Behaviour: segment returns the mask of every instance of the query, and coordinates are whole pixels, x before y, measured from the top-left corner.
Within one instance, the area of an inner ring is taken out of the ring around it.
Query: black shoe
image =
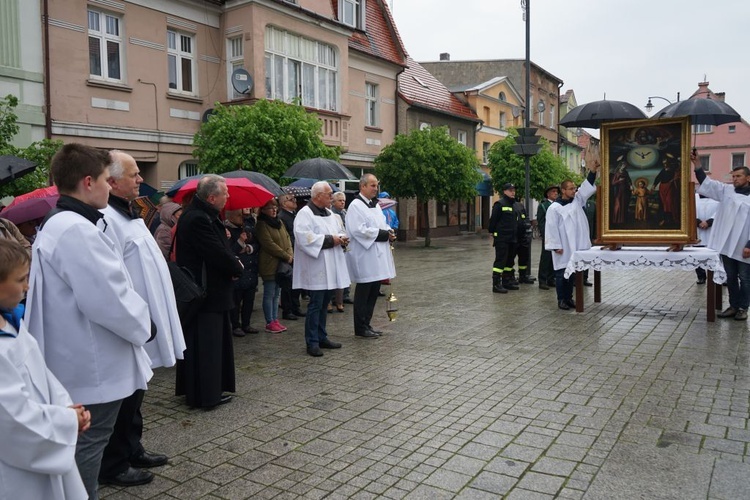
[[[584,281],[584,286],[589,287],[593,286],[593,284],[592,283],[588,281]]]
[[[378,291],[378,296],[380,297],[384,297],[386,294],[384,292],[380,291]]]
[[[282,317],[286,320],[291,320],[293,321],[298,319],[298,318],[295,314],[291,313],[283,313]]]
[[[534,280],[528,277],[524,277],[526,276],[522,277],[517,281],[522,284],[533,284],[534,282]]]
[[[242,329],[238,327],[239,328],[234,328],[232,332],[232,335],[236,337],[244,337],[246,334],[246,332]]]
[[[308,346],[307,349],[307,353],[311,356],[315,357],[319,357],[323,356],[323,353],[318,346]]]
[[[696,283],[700,285],[705,284],[706,282],[706,278],[699,278]]]
[[[130,464],[132,467],[141,469],[146,468],[157,467],[165,465],[168,463],[168,457],[162,454],[152,453],[145,451],[139,456],[130,459]]]
[[[380,336],[379,335],[369,330],[365,330],[364,332],[358,332],[360,333],[355,332],[355,336],[357,336],[367,338],[377,338]]]
[[[511,282],[503,282],[502,284],[503,288],[507,289],[508,290],[517,290],[520,288],[519,287]]]
[[[113,477],[106,478],[106,477],[99,478],[99,484],[106,485],[112,485],[126,487],[148,484],[154,479],[154,474],[148,471],[129,467],[127,470]]]
[[[242,327],[242,329],[245,333],[252,334],[258,334],[260,330],[252,327],[250,326],[245,326],[247,327]]]
[[[550,288],[549,286],[543,283],[540,283],[539,286],[540,289],[545,290],[549,290]]]
[[[382,330],[378,330],[372,327],[373,326],[367,326],[368,330],[374,333],[379,335],[383,333],[383,331]]]
[[[499,293],[503,294],[508,293],[508,290],[502,287],[502,285],[498,284],[494,285],[493,284],[492,291],[494,293]]]
[[[228,403],[231,402],[231,401],[233,397],[232,395],[224,394],[221,397],[219,402],[218,405],[223,405]]]
[[[306,313],[298,309],[298,310],[291,311],[293,312],[291,313],[298,317],[305,317],[306,315]]]
[[[353,304],[353,300],[350,298],[344,298],[343,301],[344,304]]]
[[[571,308],[575,308],[576,306],[576,304],[573,299],[566,299],[565,301],[567,305]]]
[[[319,342],[319,346],[320,348],[329,349],[338,349],[342,347],[342,344],[325,339],[325,340]]]
[[[570,308],[566,301],[559,301],[558,304],[558,308],[564,310],[570,310]]]

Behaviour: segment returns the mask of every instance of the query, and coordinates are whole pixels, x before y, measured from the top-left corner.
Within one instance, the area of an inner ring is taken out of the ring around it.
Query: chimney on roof
[[[439,60],[442,61],[450,61],[450,53],[446,52],[442,53],[440,53]]]
[[[717,99],[723,102],[725,101],[725,92],[717,92],[713,94]]]

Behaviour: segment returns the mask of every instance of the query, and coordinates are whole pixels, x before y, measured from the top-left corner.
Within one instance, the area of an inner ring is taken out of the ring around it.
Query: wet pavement
[[[189,409],[174,393],[174,370],[158,369],[143,404],[146,448],[170,455],[170,464],[153,470],[157,476],[149,486],[100,489],[102,498],[223,498],[348,498],[671,499],[750,499],[750,467],[748,463],[750,381],[747,323],[717,318],[717,323],[706,323],[704,286],[696,285],[693,271],[603,271],[603,303],[593,304],[593,289],[586,288],[586,312],[558,311],[554,293],[529,284],[505,295],[490,293],[493,252],[488,238],[471,235],[433,240],[433,248],[424,249],[421,242],[400,243],[396,248],[398,320],[389,324],[383,299],[379,299],[372,325],[386,332],[378,340],[353,337],[351,309],[329,315],[329,335],[344,346],[317,359],[305,354],[302,321],[281,321],[290,328],[285,334],[262,333],[235,339],[237,392],[232,402],[211,411]],[[263,327],[258,293],[252,325]],[[538,260],[538,246],[533,249],[534,274]]]

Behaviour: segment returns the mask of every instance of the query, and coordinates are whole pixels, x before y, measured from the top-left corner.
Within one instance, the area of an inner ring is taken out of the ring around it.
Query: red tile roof
[[[456,97],[436,78],[412,58],[407,58],[408,67],[398,76],[398,92],[400,97],[410,105],[416,105],[458,117],[474,121],[480,121],[475,112]]]
[[[394,21],[387,6],[383,0],[368,0],[365,2],[366,12],[365,31],[355,30],[353,34],[349,39],[349,48],[402,66],[406,63],[406,52]],[[331,0],[333,12],[338,14],[338,0]]]

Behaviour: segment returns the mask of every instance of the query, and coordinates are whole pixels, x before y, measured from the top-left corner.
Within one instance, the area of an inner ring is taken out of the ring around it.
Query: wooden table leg
[[[716,316],[716,285],[713,280],[713,271],[707,269],[707,322],[715,322]]]
[[[576,300],[575,298],[576,306],[576,312],[584,312],[584,295],[583,291],[584,285],[584,272],[575,272],[576,287]]]
[[[599,303],[601,302],[601,271],[594,271],[594,302]]]
[[[718,310],[723,310],[723,304],[722,306],[723,298],[723,285],[715,285],[715,309]]]

